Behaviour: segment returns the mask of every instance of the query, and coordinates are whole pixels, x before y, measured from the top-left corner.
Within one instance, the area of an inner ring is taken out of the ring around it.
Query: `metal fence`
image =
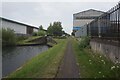
[[[112,8],[108,11],[96,19],[90,23],[88,25],[88,33],[93,39],[95,37],[104,39],[115,40],[119,41],[120,39],[120,1],[116,6]]]

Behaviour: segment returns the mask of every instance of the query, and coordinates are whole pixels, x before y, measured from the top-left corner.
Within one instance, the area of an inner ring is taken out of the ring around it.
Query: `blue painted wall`
[[[80,27],[73,27],[73,30],[80,30]]]

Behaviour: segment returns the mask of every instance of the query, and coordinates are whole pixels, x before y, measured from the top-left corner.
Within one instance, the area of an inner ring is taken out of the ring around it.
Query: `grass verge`
[[[119,64],[115,64],[101,54],[97,53],[93,53],[90,49],[86,48],[80,49],[79,46],[78,41],[74,40],[72,40],[73,46],[75,53],[75,57],[76,55],[77,62],[79,66],[80,72],[80,77],[83,78],[119,78],[120,76],[120,66]]]
[[[20,41],[17,42],[17,44],[32,44],[36,42],[29,42],[29,41],[42,37],[40,36],[32,36],[27,39]]]
[[[53,47],[46,51],[40,54],[33,58],[25,64],[19,69],[14,72],[7,77],[9,78],[51,78],[55,77],[56,73],[58,69],[58,67],[62,58],[64,54],[64,51],[66,47],[67,41],[66,39],[60,39],[56,41],[60,42],[59,43]]]

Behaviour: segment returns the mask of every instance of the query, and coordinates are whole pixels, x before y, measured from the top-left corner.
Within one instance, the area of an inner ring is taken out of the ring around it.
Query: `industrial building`
[[[81,30],[81,27],[84,28],[83,26],[88,24],[93,21],[93,20],[97,18],[104,13],[106,13],[101,11],[90,9],[88,10],[77,13],[73,14],[73,32],[75,36],[76,37],[80,37],[80,35],[81,31],[78,30]],[[87,29],[82,29],[85,30]],[[87,33],[86,31],[85,34]],[[77,33],[77,31],[78,31],[78,32]],[[83,33],[83,35],[84,35],[84,34]]]
[[[81,29],[75,32],[75,37],[80,37],[89,35],[88,34],[88,27],[89,26],[85,25],[79,28]]]
[[[4,18],[0,18],[0,22],[3,24],[1,24],[2,28],[6,28],[5,29],[9,28],[15,31],[16,34],[21,35],[31,35],[33,32],[37,32],[38,30],[38,28],[34,26],[29,25],[19,22],[11,20]]]

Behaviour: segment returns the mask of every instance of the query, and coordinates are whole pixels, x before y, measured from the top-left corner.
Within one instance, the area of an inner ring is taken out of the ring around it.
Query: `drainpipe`
[[[100,39],[101,37],[101,29],[100,26],[101,28],[100,23],[100,18],[98,18],[98,35]]]

